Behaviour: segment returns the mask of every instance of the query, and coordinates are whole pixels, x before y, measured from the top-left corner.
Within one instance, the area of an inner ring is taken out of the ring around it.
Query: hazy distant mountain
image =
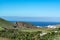
[[[60,22],[60,17],[19,17],[13,16],[9,17],[11,16],[8,17],[4,16],[6,17],[1,17],[9,21],[26,21],[37,22],[35,21],[42,22]]]

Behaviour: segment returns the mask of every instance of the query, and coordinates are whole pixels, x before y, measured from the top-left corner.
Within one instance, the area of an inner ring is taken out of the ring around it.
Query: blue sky
[[[9,16],[10,17],[10,16],[16,16],[16,17],[51,17],[51,18],[46,18],[46,19],[44,19],[43,18],[40,21],[42,20],[45,21],[46,20],[47,21],[47,19],[48,19],[48,21],[54,21],[55,20],[55,21],[59,21],[60,20],[59,16],[60,17],[60,0],[0,0],[0,17],[7,16],[8,17]],[[58,19],[55,18],[58,17]],[[9,19],[9,18],[6,18],[6,19]],[[54,17],[55,19],[53,19]],[[23,19],[20,19],[23,20]],[[39,20],[39,19],[36,19]],[[4,18],[5,18],[5,17]],[[12,18],[12,17],[11,17]],[[15,17],[14,18],[15,18]],[[53,18],[52,17],[53,17]],[[25,20],[25,19],[24,19]],[[50,20],[49,20],[50,19]],[[51,19],[52,19],[52,20]],[[56,20],[55,19],[56,19]],[[58,19],[59,19],[59,20]],[[26,21],[27,21],[27,20]]]
[[[60,0],[0,0],[0,12],[1,10],[0,14],[2,14],[0,16],[13,16],[26,17],[60,17]]]

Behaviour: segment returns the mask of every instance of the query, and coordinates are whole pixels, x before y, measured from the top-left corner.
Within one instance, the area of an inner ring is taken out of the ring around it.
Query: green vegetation
[[[5,29],[1,27],[0,26],[0,31]]]
[[[30,33],[28,29],[28,31],[24,30],[26,31],[16,30],[17,29],[13,30],[9,30],[1,31],[0,33],[0,37],[7,38],[11,40],[60,40],[60,30],[56,30],[59,31],[55,33],[53,30],[53,32],[51,31],[52,32],[47,32],[47,34],[42,36],[40,36],[41,32],[42,34],[43,32],[39,30],[40,31],[33,31],[32,33],[30,29]],[[59,29],[59,28],[58,27],[58,29]]]
[[[13,23],[5,20],[1,18],[0,19],[0,27],[2,27],[12,28],[14,27],[12,27]]]

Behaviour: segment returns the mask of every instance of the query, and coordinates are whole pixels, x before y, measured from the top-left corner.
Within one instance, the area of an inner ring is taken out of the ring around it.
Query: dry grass
[[[6,38],[0,37],[0,40],[8,40],[10,39]]]

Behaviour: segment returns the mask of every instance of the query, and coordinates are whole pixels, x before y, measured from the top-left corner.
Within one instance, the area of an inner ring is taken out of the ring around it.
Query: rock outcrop
[[[23,22],[16,22],[14,25],[15,28],[23,28],[21,27],[30,28],[37,28],[37,27],[29,23]]]

